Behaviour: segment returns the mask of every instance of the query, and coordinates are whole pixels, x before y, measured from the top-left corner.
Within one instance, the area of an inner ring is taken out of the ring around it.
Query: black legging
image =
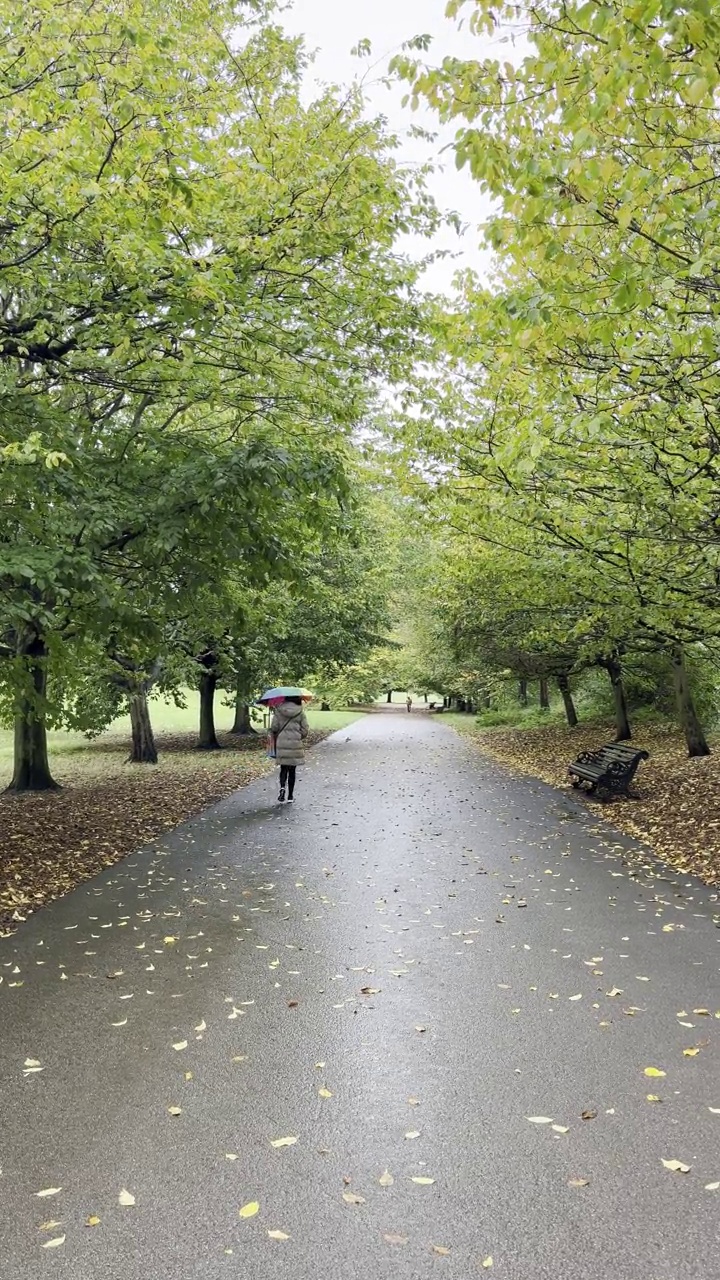
[[[296,778],[296,766],[292,765],[282,765],[280,769],[280,789],[283,790],[287,787],[289,797],[293,797]]]

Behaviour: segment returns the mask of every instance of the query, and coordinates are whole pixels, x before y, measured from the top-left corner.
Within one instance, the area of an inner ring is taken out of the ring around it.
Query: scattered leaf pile
[[[682,734],[670,726],[656,725],[636,729],[634,743],[650,752],[650,760],[641,765],[632,788],[642,797],[638,801],[615,797],[602,803],[590,799],[606,819],[620,830],[646,843],[660,859],[676,869],[694,874],[711,886],[720,884],[720,750],[705,758],[689,759]],[[596,749],[615,738],[611,723],[580,725],[576,729],[554,724],[537,728],[477,730],[470,718],[466,726],[457,726],[469,733],[490,756],[556,786],[570,789],[567,768],[580,751]]]
[[[163,833],[275,767],[265,754],[265,738],[250,739],[221,735],[222,752],[197,753],[192,735],[157,736],[161,762],[156,766],[127,765],[127,741],[109,735],[88,749],[59,755],[53,762],[53,773],[64,789],[54,793],[0,794],[0,936],[45,904],[63,895]],[[318,743],[330,731],[311,731],[310,743]]]

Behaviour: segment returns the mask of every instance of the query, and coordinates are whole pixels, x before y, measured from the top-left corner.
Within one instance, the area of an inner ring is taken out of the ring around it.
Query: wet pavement
[[[507,1280],[707,1280],[720,1276],[720,942],[718,894],[659,867],[574,796],[510,775],[437,720],[416,713],[369,716],[313,751],[292,808],[278,808],[271,778],[257,782],[37,915],[0,943],[0,1152],[1,1274],[4,1280],[219,1280],[413,1280],[436,1275],[458,1280],[486,1274]]]

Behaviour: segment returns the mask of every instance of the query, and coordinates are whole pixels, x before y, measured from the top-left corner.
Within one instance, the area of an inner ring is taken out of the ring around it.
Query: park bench
[[[643,749],[639,750],[620,743],[608,744],[597,750],[582,752],[568,770],[576,789],[587,783],[591,794],[603,791],[631,796],[630,785],[641,762],[649,758],[649,752]]]

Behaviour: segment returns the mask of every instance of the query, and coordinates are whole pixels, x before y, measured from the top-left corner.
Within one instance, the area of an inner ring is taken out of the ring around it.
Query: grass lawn
[[[650,760],[642,763],[632,788],[642,797],[638,801],[617,797],[605,802],[587,800],[603,819],[642,841],[662,860],[679,871],[693,873],[710,885],[720,885],[720,740],[711,737],[712,755],[689,760],[683,736],[673,724],[645,720],[634,725],[634,742],[650,752]],[[594,749],[614,740],[614,724],[599,719],[571,728],[557,715],[549,714],[545,723],[517,726],[482,727],[473,715],[443,714],[442,721],[475,741],[483,752],[522,772],[542,779],[558,788],[569,789],[567,768],[582,750]]]
[[[20,795],[0,794],[0,934],[37,909],[233,791],[276,768],[265,752],[265,733],[251,738],[237,738],[228,734],[234,710],[216,701],[216,724],[222,751],[200,752],[193,749],[198,729],[198,693],[188,690],[186,708],[153,701],[151,712],[160,759],[158,765],[127,765],[130,730],[128,717],[119,718],[103,735],[89,742],[83,735],[58,732],[49,734],[51,770],[62,791]],[[362,717],[360,712],[324,712],[311,706],[308,712],[311,745]],[[12,775],[12,732],[0,731],[0,789],[6,787]],[[268,804],[273,800],[269,783]]]

